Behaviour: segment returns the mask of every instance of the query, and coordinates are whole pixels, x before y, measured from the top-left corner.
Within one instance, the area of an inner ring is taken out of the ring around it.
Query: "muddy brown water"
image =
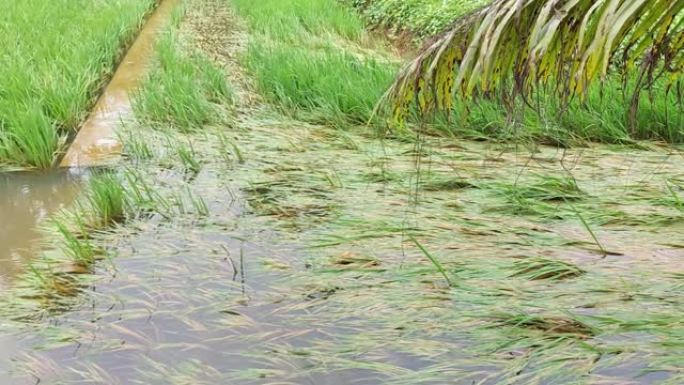
[[[285,343],[293,352],[313,348],[315,343],[355,335],[355,327],[324,322],[292,322],[298,316],[307,316],[308,312],[275,288],[284,275],[262,269],[263,258],[302,262],[306,256],[298,244],[282,239],[276,231],[266,228],[253,216],[245,216],[246,202],[237,189],[230,191],[236,200],[214,200],[209,207],[220,219],[201,224],[190,218],[176,221],[169,227],[156,220],[136,223],[139,231],[105,237],[105,242],[119,250],[115,276],[99,281],[88,289],[83,302],[52,316],[54,335],[50,337],[29,332],[0,339],[0,379],[9,384],[80,382],[91,384],[227,384],[231,383],[252,384],[268,383],[274,377],[289,383],[329,385],[351,383],[369,385],[378,383],[384,376],[370,369],[346,369],[320,373],[308,373],[311,365],[305,354],[293,361],[279,359],[278,344]],[[397,354],[393,359],[417,365],[418,361]],[[25,360],[26,367],[12,365],[2,359]],[[99,271],[106,276],[109,266],[102,266]],[[17,352],[31,352],[29,356],[17,356]],[[68,330],[80,330],[79,335],[73,335]],[[298,366],[301,374],[292,373]]]
[[[40,250],[43,234],[38,227],[48,219],[50,215],[69,206],[74,200],[80,191],[83,172],[76,170],[59,170],[43,173],[19,172],[0,174],[0,290],[6,288],[17,274],[24,270],[24,265]]]
[[[0,296],[6,295],[6,291],[12,287],[16,277],[25,271],[26,267],[44,248],[54,246],[45,244],[45,234],[41,228],[52,215],[70,206],[80,193],[87,171],[75,169],[44,172],[16,172],[0,174]],[[16,339],[14,335],[0,335],[0,384],[11,384],[11,378],[7,373],[10,367],[10,362],[17,350]]]

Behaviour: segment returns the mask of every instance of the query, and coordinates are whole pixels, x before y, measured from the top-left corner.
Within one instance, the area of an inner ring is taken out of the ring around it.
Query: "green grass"
[[[75,131],[88,112],[108,75],[112,72],[126,42],[131,39],[139,28],[145,15],[153,6],[154,0],[121,0],[103,1],[81,0],[26,0],[22,1],[0,0],[0,7],[3,11],[0,17],[0,166],[46,168],[51,166],[56,156],[61,150],[66,137]]]
[[[359,40],[363,35],[364,24],[361,19],[335,1],[325,0],[263,0],[256,2],[249,0],[234,0],[230,2],[242,17],[246,19],[251,33],[261,35],[265,35],[273,39],[285,41],[302,41],[308,39],[312,35],[321,35],[334,34],[353,41]]]
[[[190,213],[206,217],[208,209],[202,197],[188,190],[189,200],[195,211],[187,211],[180,207],[175,207],[169,198],[162,196],[149,182],[149,176],[143,176],[141,172],[135,169],[125,169],[119,172],[106,170],[94,171],[75,205],[50,218],[51,225],[46,230],[54,230],[67,260],[83,266],[89,266],[101,252],[93,244],[95,239],[99,234],[135,219],[157,215],[168,219],[176,215]]]
[[[90,179],[81,198],[72,209],[60,213],[51,218],[51,223],[61,243],[61,248],[70,261],[81,266],[88,266],[94,262],[99,251],[92,243],[93,235],[123,222],[133,215],[133,209],[130,190],[126,187],[119,175],[108,172],[101,172],[97,171]]]
[[[363,29],[363,24],[359,17],[342,5],[330,0],[297,0],[252,2],[244,0],[235,0],[234,4],[240,15],[246,19],[252,37],[244,63],[251,75],[255,78],[258,89],[270,102],[296,117],[307,121],[341,127],[365,123],[370,119],[375,105],[393,79],[398,65],[389,62],[386,57],[367,54],[362,47],[372,43]]]
[[[515,271],[512,276],[524,278],[530,280],[556,280],[567,279],[577,277],[585,273],[583,270],[571,264],[558,260],[536,257],[525,258],[515,262],[513,265]]]
[[[133,99],[133,104],[136,115],[141,121],[161,125],[170,125],[186,132],[197,130],[208,124],[219,123],[222,119],[221,105],[228,105],[232,102],[233,92],[226,79],[224,72],[206,57],[198,53],[188,53],[180,49],[176,36],[168,31],[160,40],[157,46],[157,64],[143,82]]]
[[[176,146],[176,151],[186,173],[188,173],[191,178],[193,178],[201,171],[202,165],[198,159],[197,154],[191,142],[187,144],[181,143]]]
[[[61,236],[62,244],[61,249],[69,259],[74,263],[83,266],[88,266],[94,262],[97,252],[89,238],[83,237],[73,230],[69,228],[68,224],[55,219],[54,224],[58,234]]]
[[[370,118],[377,102],[394,77],[393,67],[372,59],[359,58],[349,53],[341,52],[331,47],[315,51],[297,46],[284,45],[272,46],[256,43],[250,46],[246,59],[246,65],[255,78],[259,89],[269,101],[279,106],[284,110],[308,121],[342,127],[348,124],[365,124]]]
[[[219,154],[226,163],[227,164],[231,164],[234,160],[238,163],[245,163],[245,157],[240,148],[235,141],[230,138],[222,131],[217,131],[215,136],[217,140]]]
[[[535,183],[524,185],[516,185],[502,186],[504,195],[508,196],[515,200],[521,199],[524,200],[536,200],[546,202],[550,202],[554,201],[561,202],[572,201],[580,199],[585,195],[573,179],[569,177],[543,176]]]
[[[666,181],[666,192],[663,197],[654,200],[654,203],[660,205],[672,207],[679,211],[684,213],[684,195],[681,193],[684,189],[681,185],[679,185],[672,181]]]
[[[93,218],[92,225],[97,228],[104,228],[115,223],[124,221],[130,205],[128,194],[126,190],[119,179],[111,174],[106,173],[97,176],[90,181],[89,188],[89,193],[87,197],[88,208],[87,212]]]
[[[535,109],[518,104],[513,115],[496,100],[481,100],[473,102],[457,101],[448,121],[439,116],[432,128],[438,133],[480,140],[485,139],[508,141],[514,140],[531,141],[554,145],[567,146],[588,141],[608,143],[632,143],[636,140],[650,139],[676,143],[684,142],[684,130],[681,125],[684,120],[675,95],[666,96],[663,92],[654,91],[652,100],[648,94],[642,95],[639,109],[632,123],[628,111],[630,101],[625,99],[621,91],[622,85],[618,79],[609,79],[602,89],[598,87],[592,88],[584,102],[575,100],[567,106],[562,106],[553,95],[540,95],[538,99],[530,102]]]
[[[518,215],[535,215],[552,218],[560,218],[564,215],[567,215],[567,212],[559,210],[559,206],[569,202],[580,200],[585,195],[571,178],[563,177],[546,176],[533,183],[524,184],[517,182],[513,184],[503,183],[494,183],[488,186],[491,189],[498,195],[502,197],[506,200],[506,204],[501,206],[489,207],[486,209],[493,212],[503,212]]]
[[[454,285],[447,272],[440,261],[434,256],[413,236],[409,235],[409,238],[418,248],[430,261],[444,278],[449,287],[454,286]]]
[[[452,0],[448,1],[440,0],[343,0],[348,4],[357,8],[367,21],[376,26],[401,30],[407,30],[420,37],[431,36],[443,30],[456,18],[480,7],[489,2],[489,0]]]

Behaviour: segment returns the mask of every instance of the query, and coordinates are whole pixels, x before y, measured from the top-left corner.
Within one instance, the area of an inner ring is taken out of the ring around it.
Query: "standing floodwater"
[[[71,203],[78,193],[80,176],[71,172],[61,171],[46,173],[37,173],[23,172],[0,174],[0,288],[5,287],[18,272],[22,271],[24,265],[35,253],[41,238],[39,227],[51,213],[55,212]]]

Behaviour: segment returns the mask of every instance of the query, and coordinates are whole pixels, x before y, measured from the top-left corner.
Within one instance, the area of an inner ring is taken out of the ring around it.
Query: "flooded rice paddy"
[[[378,140],[362,128],[345,131],[304,123],[283,115],[255,96],[238,60],[248,38],[232,11],[220,2],[190,10],[180,28],[186,42],[194,43],[224,67],[238,95],[232,124],[189,133],[138,126],[131,127],[152,156],[139,157],[140,144],[124,146],[125,159],[114,172],[133,176],[139,186],[153,186],[156,208],[93,236],[104,256],[88,272],[71,278],[59,298],[35,294],[28,280],[21,282],[3,298],[0,346],[0,380],[9,384],[571,384],[680,384],[684,379],[683,266],[684,248],[684,165],[681,152],[672,147],[622,148],[595,146],[567,150],[541,146],[522,146],[432,138],[417,140]],[[27,206],[25,182],[14,181],[3,188],[18,202],[7,207]],[[76,178],[67,173],[40,181],[54,190]],[[29,207],[58,207],[54,202]]]
[[[207,212],[190,208],[172,220],[155,217],[136,221],[101,236],[99,240],[115,258],[100,264],[76,297],[34,324],[16,342],[19,352],[16,383],[62,383],[249,384],[502,383],[513,377],[513,383],[568,383],[583,378],[588,383],[676,383],[681,347],[681,310],[682,245],[678,241],[682,224],[680,214],[666,205],[639,205],[633,194],[656,194],[659,178],[675,175],[680,163],[663,153],[645,152],[636,157],[594,149],[572,154],[577,173],[592,179],[577,179],[583,195],[574,202],[607,252],[602,251],[568,204],[531,198],[535,212],[509,213],[521,209],[499,192],[499,183],[538,187],[538,177],[559,174],[561,154],[544,148],[532,164],[528,154],[465,142],[459,150],[434,143],[422,159],[424,188],[417,197],[413,191],[416,159],[413,146],[374,142],[357,135],[337,137],[337,132],[290,122],[286,132],[268,114],[261,120],[247,122],[250,131],[240,132],[239,144],[247,158],[244,164],[223,161],[211,137],[190,137],[196,147],[210,150],[202,158],[203,169],[190,182],[184,174],[161,167],[148,169],[146,178],[157,182],[166,197],[189,188],[206,202]],[[451,288],[426,257],[408,238],[413,235],[442,264],[452,283]],[[346,149],[350,139],[359,147]]]
[[[41,247],[42,234],[39,228],[40,224],[45,222],[50,216],[71,205],[80,191],[80,182],[82,177],[78,172],[65,170],[43,173],[23,172],[14,172],[0,175],[0,218],[4,219],[0,222],[0,286],[4,291],[10,285],[14,277],[20,272],[24,270],[24,265]]]
[[[124,57],[91,113],[61,161],[60,170],[41,172],[12,172],[0,174],[0,218],[6,219],[0,225],[0,288],[6,288],[17,273],[25,270],[24,265],[44,246],[45,231],[40,228],[45,227],[49,218],[72,205],[81,191],[81,179],[89,173],[85,168],[112,164],[120,155],[122,147],[115,129],[121,124],[132,121],[133,113],[129,93],[135,92],[154,56],[154,47],[157,37],[170,21],[173,10],[179,5],[177,0],[166,0],[161,2],[149,19]]]

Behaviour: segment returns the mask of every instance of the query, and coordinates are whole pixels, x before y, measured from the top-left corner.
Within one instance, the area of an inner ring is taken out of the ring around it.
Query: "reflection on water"
[[[0,174],[0,290],[21,270],[23,265],[34,254],[41,237],[38,227],[49,215],[66,206],[73,201],[79,190],[81,176],[73,171],[56,171],[47,173],[33,173],[25,172]]]
[[[10,375],[8,373],[12,356],[16,351],[16,343],[13,336],[6,336],[2,335],[4,336],[0,336],[0,384],[6,384],[10,383],[11,379]]]

